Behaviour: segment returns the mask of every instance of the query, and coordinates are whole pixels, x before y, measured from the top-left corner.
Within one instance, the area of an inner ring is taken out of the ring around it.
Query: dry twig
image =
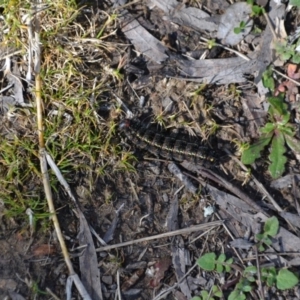
[[[40,32],[40,13],[34,13],[34,17],[31,21],[32,27],[34,23],[34,37],[31,33],[29,36],[32,36],[33,40],[29,40],[29,44],[33,45],[32,50],[33,51],[32,55],[34,58],[35,86],[35,91],[37,111],[37,120],[38,132],[39,146],[40,164],[44,189],[49,209],[54,226],[62,251],[64,259],[69,271],[69,278],[73,278],[72,279],[76,286],[83,299],[87,300],[91,300],[91,298],[88,294],[85,288],[80,280],[78,276],[75,272],[66,246],[62,233],[54,206],[48,171],[45,148],[44,136],[43,121],[43,104],[41,94],[42,88],[40,71],[41,61],[41,52],[40,45],[41,45],[39,36]],[[34,6],[34,10],[36,10],[38,6]]]
[[[114,245],[110,245],[102,247],[96,249],[97,252],[105,251],[122,247],[129,246],[135,244],[153,240],[167,237],[185,234],[190,233],[196,231],[202,230],[206,228],[222,225],[224,221],[215,221],[209,223],[201,224],[169,232],[152,236],[138,239],[126,242],[120,243]]]

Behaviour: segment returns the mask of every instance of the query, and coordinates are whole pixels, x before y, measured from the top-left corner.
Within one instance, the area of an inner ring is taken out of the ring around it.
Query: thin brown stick
[[[288,80],[294,83],[298,86],[300,86],[300,82],[299,82],[292,78],[282,73],[274,68],[272,68],[272,71],[276,72],[278,74]]]
[[[43,182],[44,190],[45,192],[51,218],[53,222],[59,242],[61,246],[64,258],[70,274],[71,275],[75,274],[68,251],[67,250],[61,230],[59,224],[54,205],[53,200],[49,177],[48,169],[45,151],[44,133],[43,126],[43,114],[41,92],[42,87],[41,84],[41,78],[40,73],[36,73],[35,88],[36,99],[37,113],[37,117],[38,133],[39,143],[40,163]]]
[[[300,252],[265,252],[261,254],[257,254],[258,257],[264,257],[269,255],[280,256],[300,256]],[[250,261],[256,259],[256,256],[250,256],[243,259],[245,261]]]
[[[259,287],[260,294],[260,298],[263,300],[265,299],[264,294],[264,292],[261,279],[261,272],[260,265],[259,261],[258,256],[257,246],[255,244],[254,248],[256,259],[257,272]]]
[[[274,39],[277,39],[278,38],[276,34],[272,23],[267,13],[265,11],[264,16],[272,33]]]
[[[69,272],[69,279],[74,282],[80,294],[84,300],[91,300],[91,298],[88,294],[79,277],[75,272],[68,252],[58,220],[53,200],[50,182],[49,177],[48,168],[45,150],[44,132],[43,125],[43,103],[41,94],[42,88],[42,81],[40,73],[41,63],[40,35],[40,19],[39,21],[40,14],[36,13],[34,18],[34,22],[30,19],[30,26],[28,26],[29,30],[33,30],[32,25],[34,23],[34,38],[30,39],[29,42],[34,50],[35,58],[34,64],[35,78],[35,92],[37,112],[37,123],[38,131],[39,149],[40,163],[42,178],[45,194],[47,201],[50,214],[56,233],[58,239],[62,250],[63,256]],[[38,8],[36,3],[34,9]],[[29,36],[33,37],[32,32]]]
[[[220,220],[221,221],[214,221],[209,223],[201,224],[169,232],[139,239],[126,242],[120,243],[114,245],[110,245],[102,247],[96,249],[97,252],[105,251],[122,247],[129,246],[135,244],[162,238],[185,234],[192,232],[201,230],[212,227],[217,226],[223,225],[224,221]]]

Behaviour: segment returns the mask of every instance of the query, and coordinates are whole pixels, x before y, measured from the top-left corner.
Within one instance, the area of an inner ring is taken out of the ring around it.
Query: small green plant
[[[228,90],[229,95],[230,95],[236,99],[238,100],[240,98],[242,91],[238,89],[236,85],[234,84],[230,84]]]
[[[196,97],[202,94],[205,89],[207,88],[207,84],[205,83],[201,84],[200,84],[198,88],[190,94],[191,96]]]
[[[234,28],[234,32],[235,34],[239,34],[243,32],[244,32],[244,31],[246,27],[246,23],[243,21],[241,21],[239,25],[239,26]]]
[[[298,42],[294,44],[290,44],[285,40],[283,41],[279,41],[276,43],[275,44],[275,49],[276,53],[280,56],[281,60],[286,61],[290,60],[292,63],[299,64],[300,62],[300,54],[297,50],[296,48],[298,47],[299,41]]]
[[[249,144],[238,139],[235,139],[231,141],[233,142],[231,143],[235,144],[236,151],[237,155],[241,156],[243,152],[249,148]]]
[[[163,111],[161,112],[156,116],[155,116],[154,120],[156,121],[153,121],[163,128],[166,128],[166,120],[165,120],[166,118]]]
[[[269,287],[273,285],[276,281],[276,271],[275,267],[270,267],[268,268],[262,268],[261,273],[262,279]]]
[[[259,16],[265,13],[265,12],[264,8],[258,5],[253,5],[252,8],[252,16]]]
[[[256,235],[256,238],[258,242],[258,250],[260,251],[264,251],[265,249],[264,244],[269,247],[272,243],[272,239],[271,241],[270,237],[274,237],[277,235],[279,228],[279,222],[277,218],[275,217],[271,217],[266,221],[264,225],[264,229],[262,233]]]
[[[190,300],[215,300],[215,298],[213,297],[221,298],[223,294],[221,290],[218,286],[214,285],[213,285],[210,292],[206,291],[207,290],[202,290],[200,293],[200,295],[194,297]]]
[[[261,278],[262,282],[266,283],[269,288],[275,284],[278,289],[283,290],[287,290],[292,288],[296,285],[297,285],[299,281],[296,275],[292,272],[284,268],[277,271],[275,267],[263,267],[261,270]],[[246,278],[248,279],[248,280],[253,282],[257,279],[255,277],[257,274],[257,269],[255,266],[251,266],[246,268],[244,272],[244,276],[250,276]]]
[[[254,4],[256,2],[253,0],[248,0],[247,3],[251,5],[252,5],[252,12],[251,16],[254,17],[260,16],[261,15],[265,13],[265,9],[261,6]]]
[[[136,171],[134,166],[133,163],[135,161],[137,161],[137,159],[132,153],[128,152],[126,152],[122,151],[122,157],[120,161],[119,162],[119,167],[116,169],[119,170],[134,172]]]
[[[43,290],[40,289],[38,283],[36,281],[32,281],[31,283],[30,281],[30,287],[33,294],[34,295],[36,296],[41,295],[48,295],[48,293],[43,291]],[[35,296],[34,298],[36,298]]]
[[[272,91],[276,90],[275,89],[275,82],[273,76],[273,72],[271,68],[269,68],[263,73],[262,77],[262,81],[264,86],[265,87],[271,90]]]
[[[256,25],[254,25],[253,28],[252,33],[255,34],[261,34],[262,33],[262,29],[261,29]]]
[[[243,300],[247,299],[247,295],[255,286],[258,281],[258,270],[256,266],[248,266],[243,270],[238,266],[233,264],[233,258],[227,259],[224,254],[217,256],[214,252],[205,254],[196,261],[199,267],[207,271],[225,272],[229,273],[233,269],[239,270],[241,274],[240,280],[238,282],[235,286],[233,291],[229,295],[228,300]],[[290,271],[284,268],[279,270],[274,267],[263,267],[261,270],[261,281],[269,287],[276,285],[277,288],[281,290],[285,290],[293,288],[299,281],[296,275]],[[262,234],[257,234],[256,238],[258,242],[258,248],[261,252],[265,250],[263,244],[269,246],[272,244],[270,237],[275,237],[279,229],[279,223],[277,217],[271,217],[265,222]],[[212,297],[222,297],[221,289],[216,286],[214,286],[209,294],[207,291],[202,291],[200,295],[194,297],[193,300],[215,299]]]
[[[251,145],[243,152],[241,160],[245,164],[252,164],[255,160],[261,156],[261,151],[271,143],[269,159],[270,159],[269,172],[273,178],[277,178],[282,175],[287,159],[285,155],[286,149],[285,144],[295,153],[300,153],[300,145],[299,140],[294,137],[296,130],[289,122],[290,114],[287,108],[287,104],[284,102],[283,95],[276,97],[270,97],[268,101],[270,105],[268,113],[269,113],[269,121],[261,130],[262,134],[258,141],[252,145]]]
[[[253,287],[252,288],[251,282],[246,278],[242,277],[235,287],[235,288],[230,294],[228,298],[228,300],[243,300],[247,299],[246,294],[247,293],[251,291]]]
[[[212,252],[213,253],[207,253],[197,260],[198,265],[203,269],[207,271],[212,271],[214,270],[220,273],[224,271],[229,272],[231,271],[231,267],[229,266],[233,263],[233,259],[231,258],[226,261],[226,255],[222,254],[217,258],[216,254]]]
[[[212,40],[207,40],[207,48],[210,49],[211,49],[217,45],[216,42],[216,40],[214,39],[210,39]]]
[[[106,28],[112,25],[113,22],[114,24],[117,19],[118,15],[116,14],[108,15],[107,13],[107,17],[108,17],[106,21],[103,25],[101,29],[97,35],[97,39],[101,39],[106,37],[103,37],[103,34]]]
[[[261,273],[261,281],[266,284],[270,287],[276,284],[276,287],[281,290],[287,290],[292,288],[297,285],[299,281],[296,275],[290,271],[286,269],[282,269],[277,271],[275,267],[269,267],[267,268],[262,268]],[[250,292],[252,290],[255,283],[258,280],[257,275],[258,269],[254,266],[248,266],[243,272],[241,280],[236,285],[234,290],[229,294],[228,300],[242,300],[247,299],[246,293]]]

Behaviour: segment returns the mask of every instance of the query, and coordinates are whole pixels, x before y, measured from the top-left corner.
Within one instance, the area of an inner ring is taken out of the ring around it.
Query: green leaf
[[[270,276],[270,273],[272,276],[276,276],[276,271],[275,267],[263,267],[261,270],[262,277],[263,276]]]
[[[264,12],[264,8],[261,8],[263,7],[257,5],[254,5],[253,4],[252,9],[253,14],[257,16],[260,15]]]
[[[224,265],[225,269],[225,271],[229,273],[231,270],[231,266],[233,262],[233,258],[229,258],[225,263]]]
[[[261,29],[256,25],[254,25],[253,32],[253,34],[261,34],[262,33],[262,29]]]
[[[275,125],[277,124],[272,123],[268,122],[270,123],[266,123],[264,127],[261,128],[261,132],[267,134],[268,134],[275,130],[277,126]]]
[[[209,253],[205,254],[197,260],[198,265],[203,269],[207,271],[210,271],[215,270],[216,256],[216,254],[212,252],[213,253]]]
[[[280,125],[278,126],[278,130],[279,130],[284,134],[286,135],[293,136],[295,135],[295,128],[290,124],[286,124],[284,125]]]
[[[290,118],[290,114],[291,113],[287,112],[285,114],[281,116],[281,121],[276,122],[280,125],[285,125],[289,122]]]
[[[226,255],[224,254],[220,254],[220,255],[217,260],[219,262],[223,262],[221,263],[225,262],[226,259]]]
[[[274,91],[275,87],[275,82],[273,76],[272,78],[273,74],[273,71],[269,68],[263,73],[262,78],[262,80],[264,87],[268,88],[272,91]]]
[[[289,45],[286,40],[284,41],[282,41],[275,43],[275,49],[277,53],[278,54],[279,54],[281,59],[285,61],[290,59],[290,58],[294,56],[295,52],[296,45]]]
[[[271,246],[272,244],[272,242],[270,238],[266,237],[263,239],[263,243],[267,245],[267,246]]]
[[[280,54],[285,51],[285,50],[287,47],[287,42],[285,39],[284,41],[276,42],[274,43],[275,49],[278,54]]]
[[[219,263],[217,263],[216,266],[216,270],[218,273],[222,273],[223,271],[223,265]]]
[[[218,286],[214,285],[212,287],[212,292],[213,294],[218,291],[219,291],[219,290]]]
[[[240,291],[235,290],[231,292],[228,298],[228,300],[244,300],[246,299],[246,295],[245,294],[240,292]]]
[[[220,298],[221,298],[223,294],[222,291],[218,286],[214,285],[213,284],[212,290],[213,296]]]
[[[267,277],[268,275],[268,269],[266,268],[262,268],[261,271],[261,276],[263,277]]]
[[[242,31],[243,30],[239,27],[235,27],[237,28],[233,28],[235,29],[233,30],[235,34],[240,34]]]
[[[253,282],[255,281],[255,277],[254,276],[252,276],[257,274],[257,270],[256,266],[250,266],[246,268],[245,267],[245,271],[244,269],[243,275],[248,281]]]
[[[291,58],[292,63],[299,64],[300,62],[300,54],[299,53],[295,53],[297,54],[293,55],[292,60]],[[300,4],[300,0],[296,0],[299,1]]]
[[[258,248],[259,252],[263,252],[265,249],[265,248],[261,243],[261,246],[260,244]]]
[[[290,149],[295,153],[293,154],[299,154],[300,156],[300,140],[296,138],[286,135],[285,134],[285,139],[286,143]]]
[[[243,287],[243,291],[246,292],[250,292],[252,289],[251,285],[246,285]]]
[[[255,277],[251,276],[248,276],[247,278],[249,282],[255,282],[256,281]]]
[[[200,293],[202,297],[203,298],[207,298],[209,294],[208,291],[204,290],[203,289]]]
[[[226,255],[224,254],[220,254],[220,255],[217,260],[216,263],[216,271],[219,273],[223,272],[224,267],[223,264],[224,263],[226,259]]]
[[[292,45],[288,44],[287,40],[286,40],[278,43],[276,43],[275,49],[276,51],[280,56],[282,60],[287,60],[294,56],[296,51],[296,44]]]
[[[228,274],[231,270],[231,267],[229,265],[225,265],[225,270]]]
[[[285,168],[284,169],[286,161],[287,163],[287,159],[284,155],[284,154],[286,150],[285,145],[285,141],[284,136],[281,132],[277,132],[274,136],[272,140],[272,145],[269,157],[271,163],[269,166],[269,171],[272,177],[272,178],[276,178],[280,177],[283,173]]]
[[[267,219],[264,225],[264,233],[268,234],[270,236],[275,237],[277,235],[279,228],[279,223],[278,219],[274,216],[272,217]]]
[[[263,240],[264,236],[264,235],[260,233],[261,234],[256,234],[256,239],[259,241]]]
[[[243,273],[243,274],[247,276],[247,274],[249,274],[253,275],[257,273],[257,267],[255,266],[249,266],[247,267],[246,267]]]
[[[241,291],[243,287],[244,283],[244,280],[247,280],[242,278],[240,280],[236,285],[235,290],[237,290]]]
[[[285,61],[289,60],[292,56],[292,54],[288,52],[285,52],[281,54],[281,58],[284,62]]]
[[[268,286],[270,287],[273,286],[276,281],[276,277],[275,276],[273,277],[268,277],[266,281]]]
[[[270,97],[269,96],[268,101],[271,105],[276,111],[281,116],[286,114],[287,113],[288,113],[287,109],[287,105],[288,104],[284,103],[284,95],[282,94],[278,95],[280,96],[274,97]]]
[[[278,289],[283,290],[290,289],[296,285],[297,285],[299,281],[295,274],[290,271],[286,269],[281,269],[278,274],[277,277],[277,281],[276,285]]]
[[[276,281],[276,276],[277,276],[275,267],[271,267],[267,268],[262,268],[261,272],[262,278],[262,280],[266,282],[269,287],[271,287]]]
[[[252,164],[256,159],[260,157],[260,153],[270,142],[272,138],[272,135],[262,135],[258,141],[252,145],[250,145],[250,147],[243,152],[241,159],[244,164]]]

